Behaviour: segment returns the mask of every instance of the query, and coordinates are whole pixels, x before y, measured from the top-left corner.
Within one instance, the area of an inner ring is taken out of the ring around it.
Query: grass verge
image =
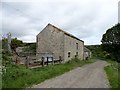
[[[108,60],[107,61],[109,64],[110,62],[110,65],[105,67],[104,69],[105,69],[107,75],[111,88],[114,88],[112,89],[116,88],[120,88],[120,82],[119,75],[119,71],[118,73],[119,69],[118,66],[119,66],[117,62],[116,61]]]
[[[91,60],[81,61],[77,59],[73,59],[68,62],[64,64],[54,65],[50,65],[46,67],[39,68],[33,69],[27,69],[23,66],[19,65],[11,65],[7,66],[7,69],[5,74],[3,74],[3,78],[1,79],[3,79],[2,86],[4,88],[23,88],[32,86],[33,84],[37,84],[42,82],[47,79],[49,79],[62,74],[71,70],[77,67],[82,66],[86,64],[92,63],[96,61],[92,59]]]

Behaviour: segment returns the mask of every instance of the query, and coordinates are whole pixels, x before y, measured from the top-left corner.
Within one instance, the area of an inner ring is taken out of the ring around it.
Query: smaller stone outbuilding
[[[91,58],[91,52],[88,48],[84,47],[84,60],[88,60],[86,59]]]
[[[22,50],[26,47],[17,47],[16,50],[17,53],[20,53],[24,51]]]

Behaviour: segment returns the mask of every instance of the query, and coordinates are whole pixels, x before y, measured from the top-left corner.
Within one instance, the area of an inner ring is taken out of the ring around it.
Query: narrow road
[[[95,61],[97,62],[90,64],[82,66],[84,67],[79,67],[68,72],[64,74],[59,76],[45,81],[37,85],[35,85],[31,88],[109,88],[109,83],[107,79],[107,77],[105,73],[104,68],[108,63],[104,61],[100,60]]]

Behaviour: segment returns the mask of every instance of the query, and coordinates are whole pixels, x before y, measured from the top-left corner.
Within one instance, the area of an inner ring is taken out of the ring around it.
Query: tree
[[[16,38],[15,38],[11,40],[11,46],[12,50],[14,50],[15,51],[17,47],[20,47],[24,45],[24,43],[20,40],[19,40]]]
[[[36,43],[25,43],[25,46],[23,50],[25,52],[31,52],[35,53],[36,51]]]
[[[8,49],[8,44],[7,46],[8,40],[7,38],[3,38],[2,41],[2,50],[3,48],[6,52]]]
[[[105,34],[104,33],[101,41],[102,43],[102,49],[110,54],[111,58],[112,58],[117,61],[120,62],[120,24],[119,23],[117,24],[111,28],[107,30]]]
[[[21,40],[16,39],[18,38],[13,38],[11,41],[11,45],[10,43],[11,49],[15,51],[17,47],[21,47],[25,45],[24,44]],[[3,53],[7,53],[10,54],[8,50],[8,38],[3,38],[2,41],[2,45]]]

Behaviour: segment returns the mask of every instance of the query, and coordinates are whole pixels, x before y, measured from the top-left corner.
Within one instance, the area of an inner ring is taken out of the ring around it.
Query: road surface
[[[59,76],[45,81],[37,85],[35,85],[31,88],[109,88],[109,83],[105,72],[104,69],[105,66],[109,64],[108,63],[104,61],[100,60],[97,60],[97,61],[91,64],[88,64],[81,67],[79,67],[68,72],[64,74]]]

